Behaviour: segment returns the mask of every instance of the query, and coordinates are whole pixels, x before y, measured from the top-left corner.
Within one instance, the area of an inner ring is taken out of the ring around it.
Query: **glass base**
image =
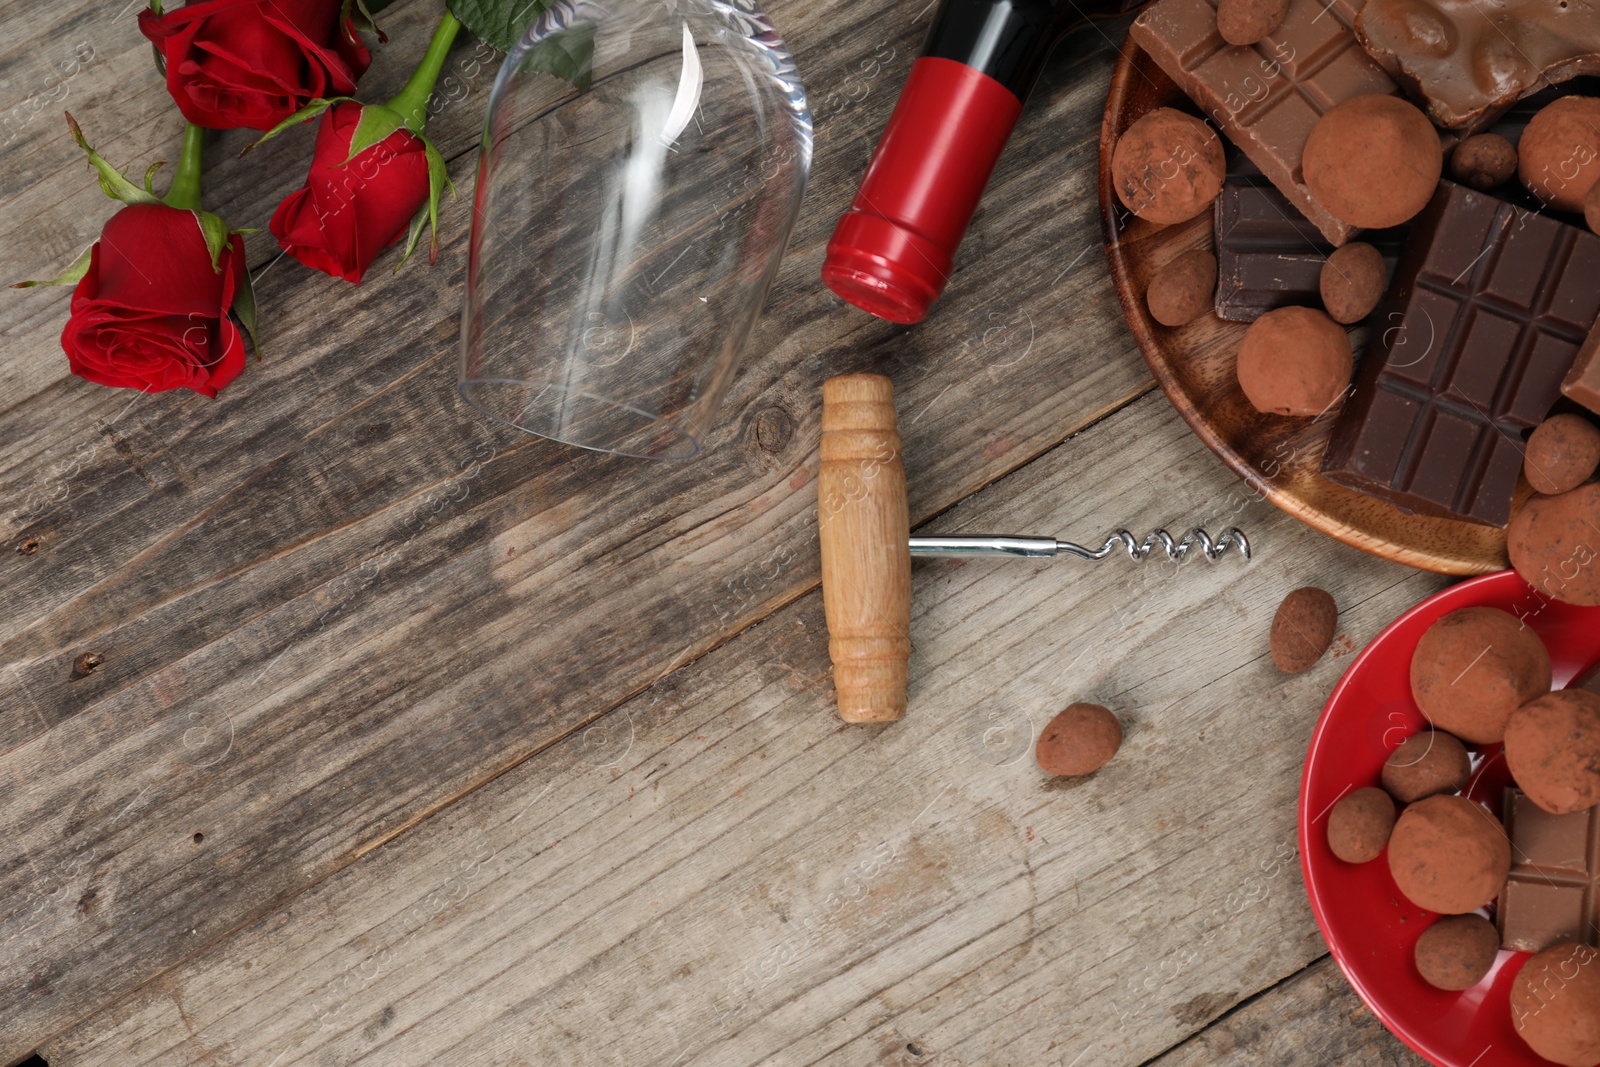
[[[627,404],[553,384],[503,379],[471,379],[458,382],[458,392],[468,404],[490,417],[559,443],[633,458],[684,460],[699,454],[702,445],[696,436],[664,419]]]

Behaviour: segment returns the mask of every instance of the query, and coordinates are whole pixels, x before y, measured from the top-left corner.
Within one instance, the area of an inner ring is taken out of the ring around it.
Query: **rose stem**
[[[174,208],[185,210],[199,210],[201,206],[202,153],[205,130],[197,125],[190,123],[186,125],[179,165],[164,202]]]
[[[448,10],[437,27],[426,53],[404,88],[385,105],[401,115],[408,129],[419,135],[424,132],[428,114],[428,104],[447,55],[462,24]]]

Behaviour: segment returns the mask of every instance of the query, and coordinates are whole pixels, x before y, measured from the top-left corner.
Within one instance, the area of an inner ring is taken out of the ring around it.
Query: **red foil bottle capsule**
[[[881,318],[908,324],[920,321],[940,294],[952,270],[954,256],[1026,98],[1057,40],[1086,18],[1119,14],[1137,4],[1115,0],[1080,6],[1068,0],[943,0],[921,56],[917,59],[852,204],[838,224],[828,246],[822,276],[829,288],[847,301]]]

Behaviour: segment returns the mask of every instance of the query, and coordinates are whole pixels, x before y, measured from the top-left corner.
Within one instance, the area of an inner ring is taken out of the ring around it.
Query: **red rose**
[[[371,59],[349,18],[341,18],[342,0],[203,0],[159,15],[148,9],[139,12],[140,31],[158,47],[165,61],[168,89],[185,119],[197,125],[214,129],[249,128],[268,130],[316,98],[348,95]]]
[[[242,239],[234,234],[216,270],[195,213],[150,203],[123,207],[107,223],[92,250],[89,270],[76,286],[62,340],[73,373],[91,382],[152,392],[184,387],[211,397],[241,373],[246,359],[241,331],[226,317],[245,267]]]
[[[431,192],[424,140],[403,127],[346,162],[363,104],[339,103],[324,115],[318,133],[306,185],[285,198],[274,212],[268,228],[287,252],[308,266],[358,284],[380,251],[400,238]]]

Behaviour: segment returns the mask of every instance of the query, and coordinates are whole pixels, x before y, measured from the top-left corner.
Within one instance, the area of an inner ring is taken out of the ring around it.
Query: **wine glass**
[[[807,180],[812,150],[811,116],[793,59],[754,0],[556,0],[524,34],[497,76],[486,117],[474,203],[458,389],[468,404],[493,417],[559,442],[606,452],[649,458],[688,458],[700,451],[778,267]]]

